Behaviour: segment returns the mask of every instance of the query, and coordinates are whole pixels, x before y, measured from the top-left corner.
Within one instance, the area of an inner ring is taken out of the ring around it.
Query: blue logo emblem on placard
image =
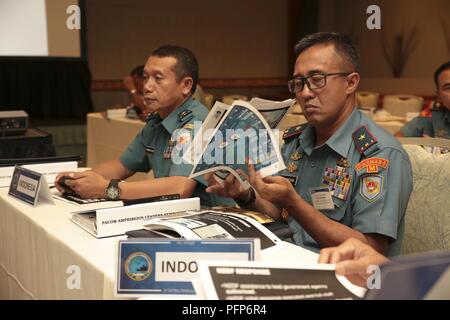
[[[11,190],[17,190],[18,183],[20,178],[20,172],[16,172],[13,177],[12,181]]]
[[[151,274],[153,268],[153,264],[151,258],[146,254],[142,252],[135,252],[126,259],[125,264],[125,270],[126,274],[131,280],[138,281],[142,281],[148,278]]]

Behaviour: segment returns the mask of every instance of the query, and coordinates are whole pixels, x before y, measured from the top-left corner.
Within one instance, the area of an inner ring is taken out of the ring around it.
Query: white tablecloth
[[[7,188],[0,188],[0,299],[113,299],[117,240],[126,238],[125,236],[100,239],[95,238],[69,220],[71,211],[81,210],[79,206],[56,200],[56,205],[41,203],[35,208],[7,195]],[[284,243],[281,248],[264,250],[261,255],[263,260],[293,262],[301,264],[317,263],[317,254],[288,243]],[[81,289],[68,289],[67,282],[71,275],[67,271],[70,266],[79,266],[81,273]]]

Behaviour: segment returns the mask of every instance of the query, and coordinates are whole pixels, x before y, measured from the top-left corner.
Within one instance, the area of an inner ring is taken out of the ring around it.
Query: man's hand
[[[282,206],[286,206],[293,203],[295,198],[299,196],[288,179],[282,177],[274,176],[269,176],[262,178],[260,173],[255,171],[253,164],[248,164],[248,174],[239,169],[237,171],[238,174],[246,179],[255,190],[260,197],[268,201]],[[215,193],[220,196],[233,198],[245,201],[249,199],[250,195],[249,190],[245,190],[236,178],[231,174],[228,175],[224,182],[223,186],[215,180],[213,174],[205,174],[205,178],[209,186],[205,191]]]
[[[59,180],[63,177],[70,178],[65,181],[66,185],[70,187],[74,192],[82,198],[105,198],[106,194],[105,193],[107,187],[110,182],[104,178],[99,174],[93,171],[89,170],[84,172],[65,172],[58,174],[55,180],[55,185],[58,190],[63,193],[64,191],[58,184]]]
[[[238,179],[235,178],[233,174],[229,173],[223,183],[223,185],[218,182],[214,176],[214,173],[208,173],[203,176],[208,183],[208,188],[205,190],[208,192],[214,193],[220,196],[225,197],[242,200],[244,201],[248,199],[250,195],[249,190],[244,189],[240,183]]]
[[[249,182],[256,191],[258,195],[266,200],[284,207],[288,205],[293,203],[295,199],[298,195],[289,180],[285,178],[277,176],[269,176],[262,178],[260,172],[256,172],[254,168],[253,164],[248,164],[248,175],[242,172],[240,174],[244,176]]]
[[[328,248],[320,250],[320,255],[318,263],[336,264],[336,272],[337,274],[346,276],[351,282],[362,287],[366,287],[368,278],[371,274],[366,273],[370,265],[379,265],[389,261],[387,258],[379,253],[370,246],[356,239],[350,238],[337,247]]]

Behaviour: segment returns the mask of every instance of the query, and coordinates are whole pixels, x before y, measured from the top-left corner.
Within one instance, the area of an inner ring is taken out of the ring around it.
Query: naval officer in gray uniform
[[[412,177],[411,166],[407,153],[394,137],[356,109],[355,94],[359,81],[359,55],[356,47],[347,38],[335,33],[317,33],[304,38],[296,46],[297,57],[293,78],[288,84],[290,92],[294,93],[309,123],[288,129],[283,135],[284,141],[283,151],[286,169],[277,176],[261,177],[249,164],[249,175],[243,174],[254,188],[245,191],[233,177],[228,177],[223,187],[212,177],[206,176],[210,186],[207,191],[234,198],[240,206],[264,212],[278,219],[284,219],[295,232],[294,239],[296,244],[317,252],[322,248],[336,246],[353,237],[370,245],[379,252],[389,255],[399,254],[404,231],[404,215],[412,188]]]
[[[100,164],[85,172],[68,172],[62,173],[57,177],[57,181],[63,177],[69,177],[66,183],[75,193],[84,198],[107,198],[111,200],[144,198],[148,197],[172,194],[178,194],[183,198],[194,196],[200,197],[202,204],[209,206],[219,204],[235,204],[228,199],[223,199],[205,192],[206,182],[200,177],[196,179],[187,178],[192,170],[192,166],[184,163],[178,164],[173,161],[173,155],[178,155],[183,148],[190,143],[193,137],[194,122],[204,120],[208,112],[207,108],[191,98],[196,88],[198,80],[198,63],[193,53],[186,48],[175,46],[162,46],[154,51],[148,59],[144,69],[144,96],[147,106],[153,112],[148,116],[146,125],[126,149],[120,158]],[[152,170],[156,179],[134,182],[127,182],[122,180],[138,172],[147,172]],[[61,187],[56,184],[59,189],[63,191]]]
[[[440,66],[435,72],[434,77],[436,88],[436,100],[432,109],[431,110],[431,117],[424,117],[420,116],[413,119],[404,126],[396,135],[399,137],[420,137],[424,136],[448,139],[450,139],[450,60]]]

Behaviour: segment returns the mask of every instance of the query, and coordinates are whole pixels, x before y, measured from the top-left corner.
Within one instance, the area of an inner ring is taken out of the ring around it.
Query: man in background
[[[395,136],[400,137],[433,137],[450,139],[450,60],[440,66],[436,71],[434,75],[434,79],[436,87],[436,92],[437,98],[431,110],[431,117],[426,117],[420,116],[415,118],[409,122],[396,133]]]
[[[130,118],[145,120],[149,112],[145,103],[143,92],[144,64],[136,67],[131,71],[130,75],[127,75],[123,80],[123,84],[125,88],[129,91],[130,95],[130,102],[127,108],[127,117]]]

